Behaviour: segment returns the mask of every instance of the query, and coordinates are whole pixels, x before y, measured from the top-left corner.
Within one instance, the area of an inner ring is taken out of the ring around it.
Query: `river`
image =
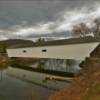
[[[33,84],[28,82],[17,79],[13,77],[11,77],[6,74],[6,70],[2,71],[0,71],[0,100],[47,100],[48,97],[56,92],[58,92],[47,88],[42,87],[38,85]]]

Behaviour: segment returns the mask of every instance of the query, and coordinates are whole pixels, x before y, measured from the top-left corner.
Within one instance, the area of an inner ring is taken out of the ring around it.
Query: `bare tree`
[[[90,28],[84,23],[80,23],[79,25],[75,25],[73,28],[73,30],[72,30],[74,35],[80,35],[82,37],[86,36],[86,35],[91,33]]]
[[[94,21],[94,25],[95,24],[93,28],[94,30],[94,35],[96,36],[100,36],[100,18],[96,18]]]
[[[45,39],[43,38],[38,38],[36,41],[37,44],[40,44],[45,43]]]

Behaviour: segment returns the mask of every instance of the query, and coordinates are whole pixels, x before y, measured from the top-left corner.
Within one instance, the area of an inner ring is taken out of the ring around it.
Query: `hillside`
[[[28,46],[28,45],[32,45],[33,43],[33,42],[29,40],[15,39],[10,39],[8,40],[0,41],[0,53],[5,53],[6,52],[6,48],[13,47],[17,45],[21,45],[19,46],[23,45]]]
[[[0,44],[6,44],[6,46],[10,46],[20,44],[26,44],[26,45],[30,43],[34,43],[33,42],[29,40],[17,39],[8,39],[10,40],[0,41]]]

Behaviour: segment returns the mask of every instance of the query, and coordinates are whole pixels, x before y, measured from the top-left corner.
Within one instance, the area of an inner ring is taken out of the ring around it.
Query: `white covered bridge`
[[[93,50],[99,45],[100,41],[100,37],[85,37],[81,38],[74,38],[70,39],[58,40],[51,41],[40,43],[33,43],[29,46],[25,45],[26,44],[22,45],[17,45],[17,44],[12,46],[7,49],[8,57],[21,57],[36,58],[47,58],[62,59],[71,59],[82,60],[86,57],[88,57]]]
[[[16,66],[16,63],[12,66],[13,65],[9,66],[7,73],[9,75],[14,76],[21,79],[33,82],[34,83],[42,85],[47,87],[59,89],[64,88],[68,82],[72,81],[74,78],[75,72],[76,74],[79,69],[78,65],[79,63],[80,62],[75,62],[69,65],[66,63],[68,63],[67,59],[71,60],[74,59],[78,61],[80,61],[84,59],[89,56],[92,51],[100,44],[100,37],[94,37],[96,38],[90,37],[86,37],[82,38],[76,38],[61,40],[50,41],[41,43],[35,43],[23,44],[24,43],[16,44],[11,46],[7,49],[8,57],[15,58],[15,60],[18,56],[18,58],[23,57],[28,58],[46,58],[50,60],[45,61],[45,64],[41,70],[40,66],[38,69],[38,61],[37,63],[36,61],[37,67],[25,66],[18,66],[18,63]],[[55,60],[57,60],[57,59],[61,59],[61,62],[60,60],[56,61],[56,64],[55,64]],[[51,62],[51,61],[54,62],[52,65]],[[62,58],[63,59],[65,60],[62,61]],[[58,61],[61,63],[57,63]],[[46,64],[49,63],[49,65]],[[45,60],[47,59],[43,59]],[[53,61],[52,60],[53,58]]]

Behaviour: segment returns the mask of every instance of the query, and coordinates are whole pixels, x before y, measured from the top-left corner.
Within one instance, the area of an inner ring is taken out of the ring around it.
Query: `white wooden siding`
[[[97,42],[95,43],[85,43],[79,44],[63,45],[50,46],[34,47],[21,48],[11,49],[7,49],[8,56],[11,57],[26,57],[41,58],[48,58],[63,59],[71,59],[82,60],[86,57],[88,57],[92,50],[93,51],[99,43]],[[46,50],[46,52],[42,52],[42,50]]]

